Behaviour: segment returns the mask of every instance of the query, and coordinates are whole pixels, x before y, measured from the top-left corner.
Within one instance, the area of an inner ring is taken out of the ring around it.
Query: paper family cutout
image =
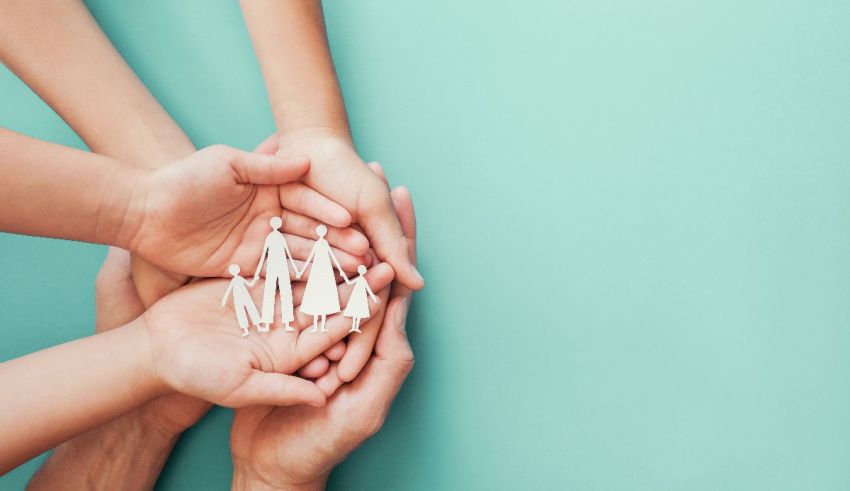
[[[333,269],[334,265],[345,283],[354,286],[342,316],[353,318],[350,332],[361,332],[359,328],[362,319],[369,317],[368,299],[378,304],[378,299],[367,283],[365,276],[366,266],[358,265],[358,276],[352,280],[347,277],[325,238],[327,227],[321,224],[316,227],[317,239],[301,271],[299,271],[284,236],[280,231],[282,220],[279,216],[270,220],[272,231],[267,235],[255,274],[250,282],[240,275],[240,266],[231,263],[228,270],[232,277],[221,303],[223,307],[232,293],[235,313],[243,337],[249,335],[249,321],[257,327],[258,332],[268,332],[274,320],[277,294],[280,294],[280,318],[287,331],[297,331],[290,326],[294,319],[294,310],[289,265],[299,280],[309,266],[311,268],[299,310],[303,313],[313,316],[313,326],[310,332],[327,332],[325,325],[327,316],[341,311],[336,281]],[[262,313],[258,312],[249,291],[257,282],[263,265],[267,266],[263,294]]]

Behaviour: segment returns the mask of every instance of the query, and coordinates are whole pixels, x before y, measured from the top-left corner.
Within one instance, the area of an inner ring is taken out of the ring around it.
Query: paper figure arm
[[[297,278],[300,278],[300,275],[298,273],[298,269],[293,257],[289,249],[288,244],[285,240],[284,242],[284,248],[286,256],[294,271],[296,272]]]
[[[222,306],[225,306],[229,295],[230,295],[233,286],[233,282],[231,281],[228,285],[228,286],[225,293],[221,303]]]
[[[370,297],[374,303],[378,304],[379,303],[379,299],[378,298],[371,289],[366,280],[365,277],[361,277],[362,280],[365,286],[365,288]]]
[[[330,256],[334,264],[337,268],[341,276],[347,284],[351,284],[348,279],[341,266],[338,260],[330,248],[329,246],[328,249],[328,253]]]
[[[261,255],[257,268],[254,274],[254,282],[259,277],[260,273],[265,262],[266,258],[269,248],[269,241],[268,236],[264,243],[263,249]],[[253,282],[249,285],[253,287]]]
[[[310,253],[305,261],[304,268],[299,272],[296,266],[296,269],[295,267],[296,273],[296,278],[299,279],[303,274],[309,266],[314,256],[316,245],[314,244],[313,248],[312,248]]]

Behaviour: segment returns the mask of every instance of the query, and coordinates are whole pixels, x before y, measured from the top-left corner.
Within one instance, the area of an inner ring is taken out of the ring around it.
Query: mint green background
[[[392,181],[409,185],[418,206],[422,267],[430,286],[417,297],[409,329],[418,362],[383,431],[334,471],[331,489],[591,489],[595,490],[846,489],[850,486],[850,44],[850,3],[837,1],[448,1],[330,1],[326,7],[332,47],[362,156],[384,162]],[[261,79],[236,2],[178,1],[119,2],[90,2],[96,17],[139,75],[199,146],[221,142],[249,149],[274,130]],[[4,360],[90,333],[93,323],[93,282],[104,247],[4,235],[0,237],[0,358]],[[227,442],[230,412],[218,409],[183,438],[161,480],[161,489],[228,489],[231,470]],[[57,143],[83,146],[70,130],[11,73],[0,72],[0,121],[4,126]],[[0,479],[0,488],[19,489],[37,466],[33,462]]]

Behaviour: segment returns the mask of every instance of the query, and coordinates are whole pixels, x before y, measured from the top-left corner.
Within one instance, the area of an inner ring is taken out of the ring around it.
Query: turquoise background
[[[850,3],[837,1],[449,1],[408,2],[359,0],[325,4],[332,47],[361,155],[384,162],[392,181],[409,185],[418,207],[422,269],[430,284],[416,299],[409,330],[418,361],[383,431],[333,472],[330,489],[828,490],[850,488],[850,47]],[[89,4],[106,31],[142,79],[199,146],[220,142],[249,149],[274,130],[258,66],[235,2],[181,1],[114,2],[99,0]],[[4,360],[88,334],[94,327],[93,282],[104,247],[2,234],[0,238],[0,359]],[[160,481],[160,489],[229,489],[231,471],[227,441],[231,412],[218,409],[183,437]],[[50,141],[83,147],[71,131],[12,74],[0,71],[0,122],[6,127]],[[0,479],[0,489],[20,488],[38,465],[34,461]]]

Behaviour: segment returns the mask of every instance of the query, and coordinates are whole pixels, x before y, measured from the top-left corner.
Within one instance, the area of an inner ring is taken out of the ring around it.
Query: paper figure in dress
[[[350,281],[346,279],[346,283],[354,286],[343,314],[343,316],[352,318],[352,326],[349,332],[361,332],[359,328],[362,319],[370,317],[369,311],[368,298],[370,298],[375,304],[380,302],[369,286],[364,275],[367,270],[364,265],[360,265],[357,269],[359,276]]]
[[[266,269],[266,276],[264,285],[261,324],[258,328],[259,332],[267,332],[274,319],[277,292],[280,292],[280,307],[281,321],[284,325],[286,331],[296,331],[289,325],[294,319],[293,299],[289,271],[289,264],[296,274],[298,270],[284,236],[280,231],[283,220],[279,217],[272,217],[270,223],[272,230],[266,238],[253,281],[256,282],[265,263]]]
[[[313,316],[313,327],[310,332],[315,332],[319,329],[317,320],[321,317],[321,332],[328,332],[325,326],[327,315],[340,312],[339,297],[332,262],[336,267],[343,279],[347,282],[348,280],[338,260],[333,253],[328,242],[324,238],[327,232],[327,226],[320,225],[315,228],[318,238],[305,262],[304,269],[296,274],[299,279],[309,266],[311,267],[304,294],[299,310],[304,313]]]
[[[248,323],[249,317],[254,326],[259,326],[260,320],[260,315],[247,288],[253,286],[256,280],[249,282],[239,275],[240,271],[240,267],[236,264],[231,264],[228,269],[229,272],[233,277],[229,284],[220,305],[225,306],[229,295],[232,293],[234,308],[240,328],[242,329],[242,337],[249,336]]]

